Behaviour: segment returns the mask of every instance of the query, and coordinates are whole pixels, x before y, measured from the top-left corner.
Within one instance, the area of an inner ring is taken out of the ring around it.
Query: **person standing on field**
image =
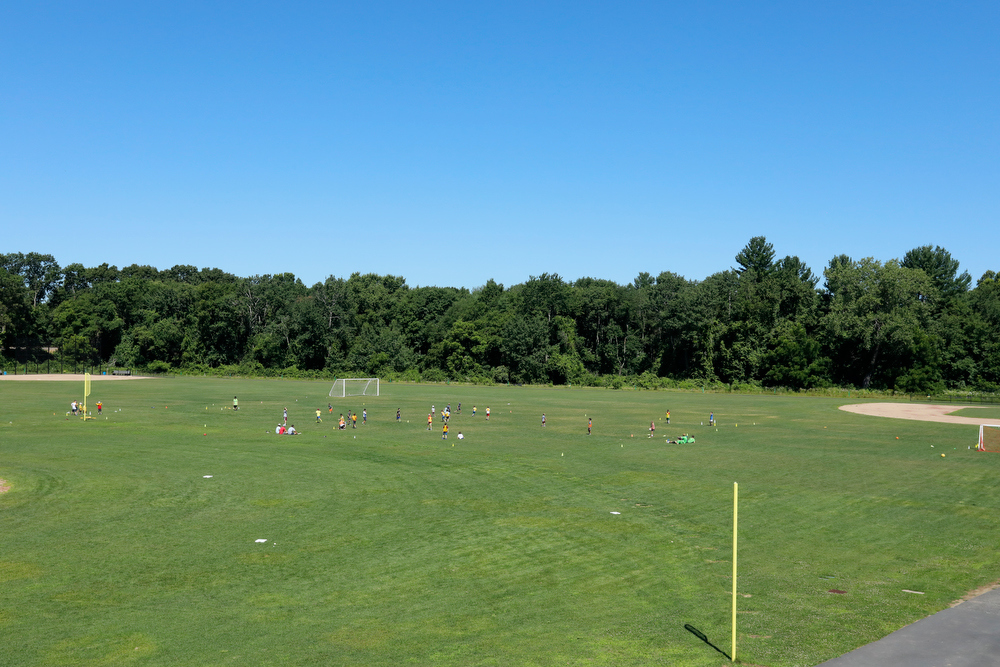
[[[446,422],[443,426],[443,432],[442,439],[447,439],[448,433],[448,425]]]
[[[287,425],[288,417],[288,413],[287,408],[286,406],[283,410],[283,420],[285,425]]]
[[[356,429],[357,423],[357,413],[353,413],[351,416],[352,422],[352,428]]]
[[[715,424],[714,416],[714,412],[711,412],[709,422],[710,422],[710,426],[714,426]]]
[[[545,413],[542,413],[541,419],[541,423],[542,427],[545,427],[546,423],[546,418]]]
[[[362,417],[362,424],[365,425],[367,420],[367,413],[366,408],[363,408]]]
[[[433,416],[432,412],[428,414],[427,423],[427,429],[428,431],[432,430]]]
[[[321,409],[316,409],[316,417],[317,423],[321,423],[322,422],[321,415]]]
[[[592,431],[592,418],[588,418],[588,436],[591,435]]]
[[[649,438],[653,438],[655,434],[655,422],[651,422],[649,430]]]
[[[236,411],[239,409],[238,402],[238,400],[236,396],[234,396],[233,403],[233,410]]]
[[[100,401],[98,401],[96,405],[98,413],[98,415],[101,415],[102,413],[102,402]]]
[[[399,422],[401,421],[401,413],[399,407],[397,410],[396,417],[396,421]]]
[[[667,410],[666,413],[666,424],[669,425],[670,423],[670,410]]]
[[[488,406],[485,411],[486,421],[489,421],[490,415],[490,409]]]

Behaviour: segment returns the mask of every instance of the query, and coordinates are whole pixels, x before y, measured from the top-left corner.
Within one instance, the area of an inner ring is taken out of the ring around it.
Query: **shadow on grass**
[[[690,624],[685,624],[684,628],[705,643],[720,653],[730,661],[731,657],[721,649],[710,642],[705,634]]]

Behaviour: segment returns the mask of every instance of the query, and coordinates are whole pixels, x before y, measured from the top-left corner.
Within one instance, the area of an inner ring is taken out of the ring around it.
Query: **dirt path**
[[[57,374],[13,375],[8,374],[6,375],[0,375],[0,381],[84,381],[84,374]],[[150,377],[133,375],[129,376],[117,375],[91,375],[91,381],[155,379]]]
[[[992,417],[968,417],[947,414],[961,409],[974,408],[979,406],[936,405],[908,403],[886,403],[871,403],[853,404],[840,406],[841,410],[864,415],[946,423],[978,425],[983,424],[995,424],[1000,425],[1000,419]]]

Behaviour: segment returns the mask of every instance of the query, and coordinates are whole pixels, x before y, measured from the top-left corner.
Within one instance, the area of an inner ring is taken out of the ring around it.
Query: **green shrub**
[[[421,375],[423,382],[444,382],[449,380],[443,370],[432,368],[424,371]]]
[[[161,374],[170,372],[172,369],[169,364],[161,360],[155,360],[146,365],[143,371],[144,373],[153,374]]]

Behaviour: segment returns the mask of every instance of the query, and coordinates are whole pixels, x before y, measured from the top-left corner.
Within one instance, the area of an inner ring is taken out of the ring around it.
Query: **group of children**
[[[667,439],[666,443],[686,444],[695,443],[695,439],[684,432],[681,436],[674,440]],[[655,421],[650,423],[649,432],[649,437],[652,438],[655,436]],[[715,424],[714,411],[710,413],[709,420],[709,425],[714,426]],[[665,416],[666,424],[670,425],[670,411],[667,409]],[[590,426],[588,423],[588,434],[590,434]]]
[[[346,430],[348,422],[350,423],[352,428],[356,429],[358,424],[358,414],[349,410],[348,409],[346,419],[344,414],[341,412],[338,422],[338,430]],[[363,407],[362,416],[362,426],[366,425],[367,421],[367,409]],[[319,416],[319,410],[317,410],[317,421],[318,423],[322,421]]]
[[[337,425],[338,430],[346,430],[348,422],[353,430],[357,428],[359,415],[355,412],[348,410],[346,416],[341,412]],[[451,405],[447,404],[440,414],[442,422],[442,439],[448,439],[450,418],[452,414]],[[275,433],[284,434],[297,434],[293,425],[288,427],[288,410],[284,407],[283,414],[283,423],[278,425]],[[427,417],[427,430],[431,432],[436,414],[436,406],[432,405],[431,410]],[[694,439],[686,433],[674,440],[667,440],[668,443],[693,443]],[[649,431],[649,438],[655,437],[656,424],[655,420],[650,422]],[[587,424],[587,436],[592,435],[593,423],[592,417],[588,417]],[[362,426],[367,424],[367,409],[363,408],[361,415]],[[317,423],[323,423],[321,409],[316,409],[315,413]],[[71,405],[73,413],[75,416],[80,409],[75,400]],[[547,419],[545,413],[541,414],[541,426],[546,427]],[[665,423],[670,424],[670,410],[665,410]],[[709,425],[715,426],[714,412],[710,412]],[[490,420],[491,410],[488,406],[485,410],[486,421]],[[397,423],[401,422],[401,409],[397,408],[396,415]],[[233,410],[238,410],[238,402],[234,396]],[[474,418],[477,414],[477,407],[473,405],[472,412]],[[98,414],[101,413],[102,403],[97,403]],[[461,414],[461,403],[457,403],[457,413]],[[331,415],[333,411],[332,404],[328,404],[328,411]],[[461,431],[457,435],[458,439],[465,439]]]
[[[84,409],[84,405],[74,400],[71,403],[71,412],[73,416],[82,416]],[[95,406],[97,410],[98,415],[102,415],[102,409],[103,405],[101,401],[98,401]]]
[[[442,439],[448,439],[449,425],[451,414],[451,408],[450,403],[441,411],[442,429]],[[427,419],[427,430],[431,431],[436,412],[436,407],[432,404],[431,409]],[[457,414],[461,414],[461,403],[457,403]],[[460,430],[456,437],[459,439],[464,439],[464,436]],[[472,411],[473,416],[476,416],[477,409],[474,405]],[[486,412],[488,421],[490,411],[487,407]],[[397,421],[399,418],[399,410],[397,410]]]

